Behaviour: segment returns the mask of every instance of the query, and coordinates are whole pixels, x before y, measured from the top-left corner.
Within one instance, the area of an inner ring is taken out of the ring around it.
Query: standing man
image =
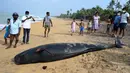
[[[5,49],[11,48],[14,38],[15,38],[15,43],[14,48],[18,47],[17,46],[18,40],[19,42],[19,38],[21,27],[21,21],[17,18],[20,16],[16,13],[13,13],[12,17],[13,15],[13,17],[10,22],[10,27],[9,25],[10,31],[10,45]]]
[[[26,11],[25,14],[26,15],[22,17],[23,29],[23,35],[24,33],[23,38],[23,43],[21,44],[29,44],[29,38],[31,26],[31,22],[32,20],[35,21],[35,19],[31,16],[29,15],[29,11]]]
[[[118,11],[115,17],[113,29],[113,33],[115,37],[118,31],[119,25],[121,20],[120,11]]]
[[[45,29],[44,33],[44,37],[48,37],[49,31],[50,33],[50,28],[54,26],[53,25],[52,21],[50,17],[50,13],[48,12],[46,12],[46,16],[44,18],[43,22],[43,26]]]
[[[122,35],[120,36],[123,37],[125,36],[126,25],[127,26],[129,18],[129,13],[127,12],[128,8],[126,7],[125,7],[122,9],[123,11],[121,15],[121,20],[119,26],[120,30],[118,30],[118,36]]]

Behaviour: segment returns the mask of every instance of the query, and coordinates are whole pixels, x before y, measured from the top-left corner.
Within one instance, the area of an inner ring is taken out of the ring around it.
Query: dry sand
[[[98,42],[105,43],[113,43],[114,41],[114,39],[110,37],[103,33],[101,33],[105,31],[102,29],[97,33],[88,35],[88,34],[83,36],[79,36],[77,32],[74,36],[70,36],[70,25],[68,25],[72,22],[70,20],[66,20],[55,18],[53,18],[54,27],[53,27],[49,37],[47,38],[43,38],[43,32],[44,30],[42,26],[42,22],[40,22],[32,24],[31,34],[30,39],[30,44],[28,45],[20,45],[20,43],[19,43],[17,48],[5,49],[8,46],[4,46],[2,45],[4,42],[3,38],[4,32],[0,34],[0,73],[130,73],[130,48],[126,47],[119,49],[116,48],[104,50],[96,52],[87,53],[83,55],[78,56],[73,58],[60,61],[53,62],[49,63],[41,63],[25,65],[15,65],[12,61],[13,57],[17,54],[21,52],[30,48],[35,47],[39,45],[47,44],[52,43],[66,43],[70,42],[72,43],[76,42],[83,43],[100,43]],[[130,43],[129,38],[130,40],[129,34],[128,34],[129,36],[127,36],[122,40],[126,43]],[[43,66],[47,66],[47,69],[45,70],[42,69]],[[22,34],[21,32],[20,40],[22,40]],[[78,30],[78,27],[77,28]]]

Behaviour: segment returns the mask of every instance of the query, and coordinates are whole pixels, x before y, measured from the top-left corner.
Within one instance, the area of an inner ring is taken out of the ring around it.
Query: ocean
[[[0,13],[0,30],[6,25],[8,17],[9,18],[11,18],[11,14],[5,13]]]

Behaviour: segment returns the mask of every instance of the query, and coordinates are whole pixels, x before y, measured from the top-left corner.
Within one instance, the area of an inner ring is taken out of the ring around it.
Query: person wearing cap
[[[119,26],[120,29],[118,31],[118,35],[116,36],[120,37],[118,36],[124,37],[125,36],[125,32],[127,24],[128,24],[129,16],[130,16],[128,12],[127,13],[128,8],[126,7],[125,7],[121,10],[123,10],[121,16],[121,20]]]
[[[16,13],[13,13],[12,17],[13,17],[10,22],[10,28],[9,26],[10,30],[10,43],[8,47],[5,49],[11,48],[14,38],[16,39],[15,42],[14,48],[18,47],[17,46],[18,40],[19,42],[19,38],[21,27],[21,21],[17,18],[20,16]]]
[[[29,11],[26,11],[25,14],[26,15],[22,17],[22,21],[23,29],[23,35],[24,33],[23,38],[23,43],[21,44],[29,44],[29,38],[31,26],[31,22],[32,20],[35,21],[35,19],[31,16],[29,15]]]

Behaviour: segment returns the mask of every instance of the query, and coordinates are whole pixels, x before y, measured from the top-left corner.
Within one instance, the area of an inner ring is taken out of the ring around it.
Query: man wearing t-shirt
[[[35,21],[35,19],[31,16],[29,15],[29,11],[26,11],[25,14],[26,15],[22,17],[22,21],[23,25],[22,23],[23,27],[23,35],[24,33],[23,38],[23,43],[21,44],[29,44],[29,38],[31,26],[31,22],[32,20]]]
[[[14,38],[15,38],[15,43],[14,48],[18,47],[17,46],[18,40],[19,42],[19,38],[21,27],[21,21],[17,18],[20,16],[16,13],[13,13],[12,17],[13,15],[13,17],[10,22],[10,27],[9,25],[10,33],[10,43],[8,47],[5,49],[11,48]]]
[[[120,30],[118,36],[119,36],[120,34],[123,38],[125,34],[125,30],[128,23],[129,17],[129,13],[127,11],[127,7],[123,8],[123,11],[121,16],[121,20],[119,26]],[[122,34],[123,35],[121,35],[121,34]]]
[[[48,35],[50,31],[50,27],[54,26],[53,25],[52,21],[50,17],[50,13],[48,12],[47,12],[45,17],[44,18],[43,22],[43,26],[45,29],[44,33],[44,37],[48,37]]]

